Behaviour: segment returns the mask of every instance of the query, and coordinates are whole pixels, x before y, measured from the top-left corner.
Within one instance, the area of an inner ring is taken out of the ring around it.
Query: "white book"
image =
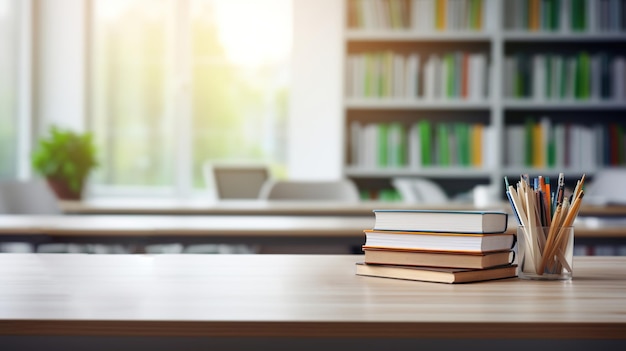
[[[576,57],[570,57],[565,60],[565,62],[567,65],[567,75],[566,80],[567,78],[566,89],[566,99],[575,99],[575,88],[577,84],[576,77],[577,61]]]
[[[455,25],[456,30],[466,30],[468,29],[466,25],[466,4],[465,4],[467,0],[457,0],[457,6],[455,19],[456,21],[456,27]]]
[[[375,24],[374,28],[379,29],[385,29],[389,28],[389,27],[386,22],[387,22],[387,18],[388,14],[384,0],[370,0],[374,2],[375,20]]]
[[[446,62],[446,56],[443,57],[439,65],[440,77],[441,78],[437,80],[440,82],[438,86],[439,90],[438,94],[441,99],[448,99],[447,93],[447,89],[449,84],[449,75],[453,73],[449,71],[449,66]]]
[[[408,152],[409,166],[412,168],[420,168],[422,163],[421,158],[421,145],[418,125],[419,124],[415,123],[410,126],[409,132],[407,144],[408,144]]]
[[[596,100],[600,100],[601,90],[601,63],[600,56],[594,54],[591,58],[591,75],[590,79],[591,87],[590,86],[591,99]]]
[[[405,83],[406,85],[404,90],[406,98],[412,99],[416,99],[419,95],[419,67],[420,63],[419,60],[420,58],[418,54],[413,53],[409,55],[406,61],[406,76]]]
[[[546,95],[545,91],[546,87],[545,81],[546,82],[545,56],[541,54],[533,55],[533,64],[532,68],[533,80],[533,89],[532,93],[535,100],[545,100]]]
[[[364,28],[367,29],[375,29],[375,15],[374,2],[371,0],[363,0],[360,2],[362,13],[363,11],[363,20]]]
[[[431,54],[428,59],[425,66],[424,73],[425,76],[424,87],[425,98],[430,101],[438,99],[440,96],[440,90],[439,86],[441,85],[441,60],[438,55]]]
[[[571,12],[570,7],[571,5],[570,0],[561,0],[560,13],[560,21],[561,31],[568,32],[571,30]]]
[[[350,127],[350,144],[351,150],[350,154],[351,158],[351,164],[356,167],[364,165],[363,154],[363,149],[364,145],[361,141],[362,137],[362,127],[360,123],[356,121],[352,121]]]
[[[377,167],[378,135],[378,125],[374,123],[370,123],[365,126],[365,131],[363,140],[364,160],[364,167],[373,169]]]
[[[568,157],[569,163],[568,165],[570,168],[579,169],[583,166],[580,157],[581,153],[582,133],[582,127],[579,125],[571,125],[570,127],[568,145]]]
[[[493,125],[486,125],[483,129],[483,144],[482,157],[483,163],[485,168],[493,168],[496,164],[495,146],[496,144],[496,131]]]
[[[598,20],[596,11],[597,9],[597,4],[600,2],[596,0],[586,0],[586,9],[587,31],[590,32],[596,32],[597,30],[597,22]]]
[[[566,161],[566,141],[565,132],[566,132],[564,124],[558,124],[553,128],[555,129],[554,133],[555,137],[555,168],[560,169],[564,168],[566,164],[565,159]]]
[[[392,96],[399,99],[405,96],[404,88],[406,84],[405,81],[409,78],[406,74],[405,67],[405,59],[402,55],[395,54],[393,58],[393,70],[394,74],[393,81],[393,91]]]
[[[562,99],[561,92],[561,83],[562,79],[566,79],[563,76],[563,72],[564,58],[559,55],[554,55],[554,70],[553,68],[554,75],[554,79],[552,83],[553,91],[553,95],[557,100]]]
[[[594,137],[595,135],[593,129],[585,126],[580,130],[582,130],[581,137],[582,141],[581,150],[581,161],[583,169],[591,169],[595,166],[596,162],[596,150],[597,144]]]
[[[475,87],[477,100],[483,100],[488,95],[486,82],[489,78],[488,70],[487,65],[487,60],[485,54],[475,54],[475,66],[476,72],[475,77],[476,85]]]
[[[345,76],[346,74],[345,81],[346,83],[344,89],[344,93],[346,97],[354,97],[354,86],[353,88],[354,81],[353,77],[354,73],[354,68],[355,64],[354,55],[348,55],[346,59],[345,70]]]
[[[514,97],[514,86],[515,82],[514,81],[515,64],[515,60],[512,56],[507,56],[504,60],[503,66],[504,72],[504,96],[508,98]]]
[[[410,15],[411,27],[414,30],[418,31],[422,31],[423,22],[421,20],[420,16],[424,0],[412,0],[411,3],[411,11]]]
[[[438,1],[436,0],[427,0],[425,3],[425,10],[424,14],[426,25],[426,30],[430,32],[434,31],[436,26],[435,27],[436,10],[435,1]]]
[[[506,149],[505,151],[506,165],[513,167],[522,167],[524,164],[525,151],[524,144],[524,133],[525,133],[523,125],[510,125],[506,127],[505,133],[506,137],[505,144]]]

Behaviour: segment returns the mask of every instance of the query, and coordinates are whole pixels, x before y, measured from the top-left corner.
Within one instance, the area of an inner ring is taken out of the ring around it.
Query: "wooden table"
[[[280,338],[344,338],[360,344],[365,349],[377,339],[395,339],[413,342],[418,339],[440,340],[505,339],[544,339],[613,339],[611,346],[625,346],[626,337],[626,257],[575,257],[574,281],[568,282],[539,282],[510,279],[460,285],[452,285],[355,276],[355,262],[363,260],[361,255],[100,255],[65,254],[0,254],[0,345],[26,346],[36,336],[89,337],[192,338],[250,338],[275,343]]]
[[[259,200],[227,200],[215,201],[199,199],[112,199],[89,199],[81,201],[60,201],[61,207],[64,213],[73,214],[132,214],[175,215],[292,215],[301,216],[305,215],[320,216],[372,216],[372,209],[431,209],[454,210],[467,210],[476,209],[471,203],[451,203],[443,205],[428,205],[410,204],[395,202],[365,201],[356,203],[331,201],[305,201],[277,200],[273,201]],[[489,209],[506,210],[509,203],[493,204]]]
[[[365,201],[354,203],[319,201],[275,201],[253,200],[225,200],[219,201],[204,199],[169,199],[121,198],[106,198],[102,199],[88,199],[81,201],[60,201],[61,209],[67,214],[124,214],[169,215],[284,215],[343,216],[372,216],[372,209],[406,209],[459,210],[499,210],[510,211],[510,204],[506,202],[496,203],[485,208],[477,208],[471,203],[451,203],[439,205],[410,204],[398,202]],[[626,216],[626,206],[599,206],[583,204],[580,211],[580,216]]]
[[[257,216],[220,216],[216,215],[194,216],[163,215],[159,216],[145,215],[0,215],[0,241],[9,236],[15,237],[44,236],[61,240],[92,240],[106,238],[117,240],[124,238],[141,238],[157,241],[165,241],[173,239],[188,239],[221,241],[278,240],[291,240],[295,242],[310,240],[341,240],[347,243],[360,243],[364,237],[363,230],[374,227],[374,216]],[[626,238],[626,227],[592,228],[581,225],[575,228],[576,239],[621,239]],[[510,215],[507,232],[514,233],[517,227]]]
[[[27,241],[36,245],[44,243],[57,242],[92,243],[112,243],[142,245],[177,242],[185,244],[208,243],[231,243],[257,245],[326,245],[361,246],[364,242],[363,230],[373,226],[374,218],[361,216],[348,217],[330,216],[181,216],[175,215],[163,216],[141,215],[0,215],[0,241]]]

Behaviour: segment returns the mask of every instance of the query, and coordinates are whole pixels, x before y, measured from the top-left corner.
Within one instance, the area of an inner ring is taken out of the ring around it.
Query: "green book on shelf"
[[[377,165],[380,167],[387,167],[388,165],[389,144],[388,139],[388,125],[385,123],[381,123],[377,124],[378,136],[377,140],[378,144]]]
[[[582,52],[580,55],[581,85],[581,98],[586,99],[590,98],[591,94],[591,62],[589,54],[586,52]]]
[[[397,167],[401,167],[407,165],[406,151],[407,147],[406,132],[404,126],[400,123],[394,122],[389,125],[389,134],[388,138],[390,147],[389,148],[389,166]]]
[[[448,72],[447,76],[446,87],[446,97],[451,98],[455,96],[456,77],[455,66],[455,55],[450,53],[445,55],[445,63],[447,67],[447,72]]]
[[[432,135],[430,122],[427,120],[422,120],[418,122],[418,124],[420,145],[422,165],[424,166],[428,166],[432,164],[432,160],[431,157],[432,153],[431,146],[432,144],[431,139],[431,135]]]
[[[561,0],[550,0],[550,26],[551,30],[555,31],[559,29],[560,27],[560,15],[561,7],[560,9],[561,3],[560,5]]]
[[[466,123],[456,123],[455,128],[457,139],[457,152],[459,164],[463,166],[470,166],[470,158],[469,125]]]

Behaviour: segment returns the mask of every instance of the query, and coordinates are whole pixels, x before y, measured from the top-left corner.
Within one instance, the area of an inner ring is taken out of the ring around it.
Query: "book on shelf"
[[[626,3],[622,0],[510,0],[505,2],[505,17],[504,21],[506,29],[522,31],[573,32],[618,32],[626,30]]]
[[[442,268],[433,267],[413,266],[383,265],[368,264],[360,262],[356,264],[356,275],[421,281],[444,283],[466,283],[498,279],[510,278],[516,276],[516,265],[511,265],[482,269]]]
[[[522,52],[507,56],[504,60],[505,96],[518,99],[530,99],[538,101],[588,101],[607,100],[624,101],[626,97],[626,56],[603,51],[591,53],[582,51],[574,54],[538,53],[533,54]]]
[[[620,166],[626,164],[626,138],[624,125],[619,123],[595,123],[553,122],[549,116],[544,116],[538,119],[528,117],[523,124],[512,124],[505,127],[505,146],[506,164],[511,167],[592,169],[600,167],[613,166]]]
[[[385,122],[363,124],[357,120],[350,123],[350,162],[353,166],[365,168],[390,168],[405,167],[418,168],[432,166],[453,166],[482,168],[489,167],[488,161],[493,159],[490,154],[493,150],[494,141],[494,131],[493,127],[479,123],[452,122],[434,124],[426,119],[407,125],[398,122],[384,123]]]
[[[392,210],[378,209],[373,211],[375,216],[374,230],[410,231],[452,233],[475,233],[479,234],[498,233],[506,232],[508,216],[506,212],[494,211],[449,211],[427,210]]]
[[[436,267],[461,268],[482,269],[511,264],[514,259],[514,252],[509,250],[484,253],[479,253],[435,251],[402,250],[400,249],[383,249],[363,246],[365,263],[372,264],[400,265],[405,266],[425,266]]]
[[[369,248],[414,250],[460,252],[481,253],[508,250],[512,249],[515,242],[515,235],[506,233],[477,234],[459,233],[425,232],[390,230],[372,230],[368,229],[364,230],[366,238],[364,246]]]
[[[405,54],[387,50],[381,51],[348,54],[346,61],[346,93],[348,97],[358,99],[377,99],[381,98],[401,100],[411,99],[415,100],[422,99],[426,101],[447,100],[484,101],[488,95],[490,74],[491,69],[486,54],[481,52],[476,53],[459,51],[443,53],[433,53],[424,58],[425,62],[421,65],[422,57],[416,52]]]

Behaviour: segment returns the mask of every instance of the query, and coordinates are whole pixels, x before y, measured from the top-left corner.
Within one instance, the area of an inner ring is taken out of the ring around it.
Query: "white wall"
[[[54,124],[78,131],[85,130],[86,73],[85,39],[87,35],[85,13],[86,0],[37,0],[35,4],[38,11],[38,19],[36,33],[37,47],[35,53],[36,76],[35,87],[35,112],[38,123],[37,133],[45,132],[50,124]]]
[[[344,9],[343,1],[333,0],[293,0],[294,21],[292,68],[292,78],[288,133],[289,137],[288,166],[289,177],[293,179],[335,179],[342,176],[343,151],[343,113],[342,109],[343,93],[343,65],[342,65]]]

